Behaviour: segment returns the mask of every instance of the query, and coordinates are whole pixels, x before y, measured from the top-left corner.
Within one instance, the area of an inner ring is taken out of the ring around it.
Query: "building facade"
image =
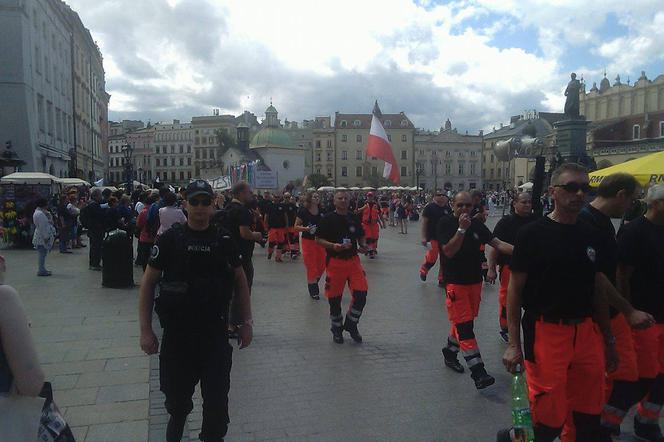
[[[218,131],[223,130],[227,132],[230,136],[235,137],[237,122],[236,118],[232,115],[220,115],[215,110],[215,115],[209,116],[201,116],[193,117],[191,124],[194,134],[192,149],[194,154],[193,163],[193,176],[196,178],[215,178],[224,174],[222,172],[223,166],[221,159],[222,151],[222,147],[219,140]]]
[[[193,151],[194,139],[194,130],[191,123],[181,123],[178,119],[169,124],[156,124],[154,127],[155,131],[154,152],[154,160],[153,165],[155,178],[159,178],[159,180],[177,186],[186,186],[194,177]]]
[[[349,114],[336,112],[334,121],[335,137],[334,173],[331,178],[336,186],[350,187],[355,186],[360,187],[377,184],[382,176],[384,165],[383,161],[365,155],[371,124],[372,114]],[[414,141],[415,128],[413,124],[403,112],[396,114],[382,114],[376,103],[375,109],[388,136],[400,173],[400,184],[404,186],[413,186],[415,182]],[[314,168],[319,164],[326,167],[329,162],[317,163],[314,156]],[[323,148],[320,153],[324,152],[327,160],[327,151]]]
[[[459,134],[448,119],[439,132],[416,131],[414,145],[416,185],[427,190],[439,189],[456,190],[468,190],[482,187],[481,163],[482,147],[482,135]]]
[[[69,163],[74,145],[73,114],[71,51],[71,33],[66,16],[61,11],[59,2],[54,0],[0,0],[0,26],[3,30],[0,42],[0,53],[3,61],[0,65],[0,141],[11,141],[19,158],[26,162],[21,170],[46,172],[59,177],[69,176]]]
[[[127,144],[127,140],[125,134],[121,134],[117,135],[111,135],[109,138],[109,150],[107,170],[107,176],[104,182],[113,185],[117,185],[127,181],[125,172],[126,172],[124,165],[125,161],[123,147]]]
[[[71,34],[70,46],[71,64],[73,71],[72,80],[74,119],[73,125],[75,155],[72,154],[71,174],[81,178],[93,181],[105,176],[106,160],[108,153],[108,106],[110,98],[105,89],[105,72],[103,66],[103,57],[98,46],[76,12],[64,3],[57,0],[62,14],[66,17]]]
[[[633,85],[622,83],[619,74],[611,85],[605,74],[598,88],[595,82],[589,92],[585,93],[585,84],[580,94],[580,113],[593,122],[600,122],[650,113],[664,111],[664,75],[660,75],[653,80],[649,80],[643,70],[641,76]]]
[[[605,168],[646,155],[664,150],[664,111],[660,111],[606,121],[598,123],[593,123],[589,129],[588,138],[588,154],[594,158],[598,169]]]

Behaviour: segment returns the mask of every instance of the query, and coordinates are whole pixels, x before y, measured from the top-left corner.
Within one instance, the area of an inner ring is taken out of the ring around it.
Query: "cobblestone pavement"
[[[500,362],[504,346],[498,340],[497,287],[485,285],[476,334],[488,371],[496,377],[496,385],[478,393],[467,373],[460,375],[442,367],[440,350],[449,330],[441,289],[437,287],[434,269],[426,283],[419,281],[418,272],[424,249],[418,244],[419,225],[411,223],[408,235],[401,235],[394,229],[382,231],[377,260],[362,259],[369,281],[368,302],[359,326],[365,341],[358,346],[347,337],[345,345],[335,345],[330,338],[327,302],[308,299],[303,263],[266,261],[264,249],[257,248],[255,259],[256,276],[252,299],[255,324],[255,340],[249,348],[234,352],[230,401],[231,422],[227,441],[279,440],[416,441],[494,441],[496,430],[510,423],[509,379]],[[142,354],[138,344],[137,289],[118,290],[101,288],[101,273],[87,270],[87,248],[70,255],[50,254],[46,264],[55,274],[49,278],[36,278],[36,252],[7,250],[8,282],[18,289],[26,305],[46,374],[54,384],[56,402],[61,406],[79,441],[163,441],[166,418],[162,396],[158,389],[158,359]],[[184,440],[196,440],[201,422],[200,397],[198,393]],[[140,269],[136,269],[135,282],[140,281]],[[344,311],[350,296],[344,293]]]

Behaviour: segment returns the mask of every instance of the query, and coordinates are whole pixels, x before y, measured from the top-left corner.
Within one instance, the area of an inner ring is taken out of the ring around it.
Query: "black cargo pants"
[[[165,407],[170,416],[167,431],[167,442],[180,441],[187,416],[193,409],[192,397],[196,385],[200,380],[203,402],[203,414],[202,429],[199,436],[202,441],[214,442],[222,440],[227,431],[229,421],[228,406],[228,396],[230,385],[230,375],[232,360],[232,348],[228,342],[226,327],[220,324],[202,330],[192,331],[185,328],[165,329],[163,334],[160,355],[160,388],[165,396]]]

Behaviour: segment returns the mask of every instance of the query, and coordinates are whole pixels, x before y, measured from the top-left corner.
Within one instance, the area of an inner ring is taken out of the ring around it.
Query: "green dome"
[[[275,147],[292,148],[294,144],[290,136],[284,130],[280,128],[267,127],[260,130],[253,138],[250,147]]]
[[[270,105],[266,110],[265,113],[277,113],[277,109],[271,104]]]

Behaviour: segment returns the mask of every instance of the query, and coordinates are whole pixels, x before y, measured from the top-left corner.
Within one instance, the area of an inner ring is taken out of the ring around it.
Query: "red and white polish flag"
[[[383,126],[375,114],[372,117],[371,127],[366,150],[366,155],[375,157],[386,162],[385,163],[382,177],[387,178],[396,184],[400,184],[400,175],[398,165],[393,153],[388,137]]]

